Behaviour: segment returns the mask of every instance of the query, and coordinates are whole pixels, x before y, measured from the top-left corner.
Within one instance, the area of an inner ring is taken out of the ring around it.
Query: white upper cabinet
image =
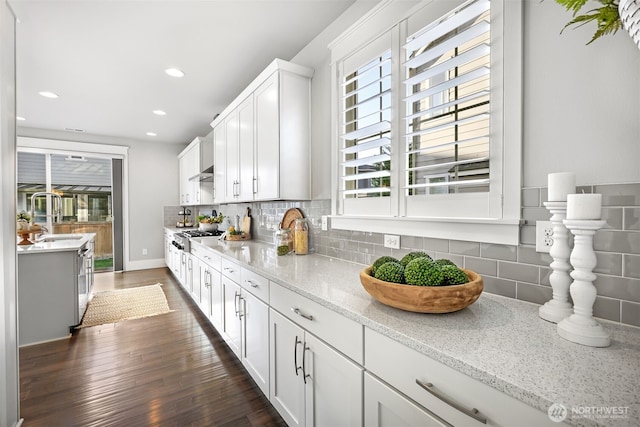
[[[209,204],[213,203],[213,176],[214,148],[213,131],[205,137],[197,137],[179,154],[180,200],[180,204],[185,205],[190,205]]]
[[[310,198],[310,106],[311,78],[313,70],[281,60],[274,60],[211,124],[214,129],[215,161],[215,203],[276,200],[304,200]],[[222,186],[225,190],[222,197],[219,190]],[[224,145],[225,156],[219,155]]]
[[[213,203],[216,204],[224,203],[226,198],[225,194],[226,188],[225,186],[226,182],[226,132],[225,121],[213,128],[214,159],[213,176]]]

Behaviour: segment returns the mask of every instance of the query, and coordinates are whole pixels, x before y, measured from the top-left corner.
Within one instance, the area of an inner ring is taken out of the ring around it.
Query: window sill
[[[519,245],[520,220],[505,220],[454,218],[398,218],[363,216],[331,216],[331,229],[382,233],[454,240],[468,241],[497,244],[514,245]]]

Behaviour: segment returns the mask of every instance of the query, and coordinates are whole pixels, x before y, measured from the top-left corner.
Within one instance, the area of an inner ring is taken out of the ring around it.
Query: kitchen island
[[[556,333],[556,325],[542,320],[538,315],[538,305],[485,293],[472,305],[458,312],[434,315],[406,312],[383,305],[368,295],[360,284],[359,273],[366,266],[319,255],[298,255],[277,256],[273,245],[257,242],[220,242],[215,238],[195,239],[193,243],[227,258],[285,288],[362,325],[364,329],[365,354],[363,366],[366,374],[370,368],[367,347],[368,343],[392,343],[435,361],[442,367],[463,375],[533,408],[546,415],[551,407],[565,409],[564,422],[576,426],[640,425],[640,394],[637,386],[640,382],[640,329],[603,320],[599,321],[611,335],[612,346],[605,348],[590,348],[564,340]],[[385,356],[389,366],[397,365],[396,355],[389,346],[373,349]]]
[[[83,233],[81,234],[63,234],[42,236],[32,245],[18,247],[18,296],[19,342],[20,346],[49,341],[69,337],[71,327],[79,324],[90,299],[93,283],[93,249],[96,233]]]

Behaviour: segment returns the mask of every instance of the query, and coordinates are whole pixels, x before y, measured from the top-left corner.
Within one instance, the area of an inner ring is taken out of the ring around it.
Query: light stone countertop
[[[407,312],[383,305],[372,298],[361,286],[358,273],[366,266],[319,255],[298,255],[277,256],[273,245],[260,242],[220,242],[215,238],[191,239],[239,262],[246,267],[304,296],[492,387],[545,412],[554,403],[562,403],[570,411],[566,422],[578,426],[640,426],[640,329],[604,320],[598,320],[611,335],[611,346],[607,348],[592,348],[567,341],[557,334],[556,325],[542,320],[538,315],[538,305],[484,292],[474,304],[458,312],[446,314],[424,314]],[[587,417],[572,413],[572,409],[579,411],[612,410],[625,412],[620,418]]]
[[[90,240],[95,239],[96,233],[80,233],[76,234],[47,234],[38,238],[33,245],[17,245],[17,251],[18,255],[67,251],[77,251]],[[58,240],[48,242],[38,241],[43,238],[53,238]]]

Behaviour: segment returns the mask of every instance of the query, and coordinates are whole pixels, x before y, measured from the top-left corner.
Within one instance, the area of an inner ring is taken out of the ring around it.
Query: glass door
[[[45,226],[48,232],[56,234],[83,233],[96,233],[94,253],[96,271],[113,271],[113,221],[112,198],[112,161],[108,158],[94,158],[82,156],[44,153],[18,152],[18,211],[24,211],[29,214],[33,213],[32,221]],[[60,202],[61,222],[57,217],[57,206]],[[60,196],[38,195],[40,191]]]

